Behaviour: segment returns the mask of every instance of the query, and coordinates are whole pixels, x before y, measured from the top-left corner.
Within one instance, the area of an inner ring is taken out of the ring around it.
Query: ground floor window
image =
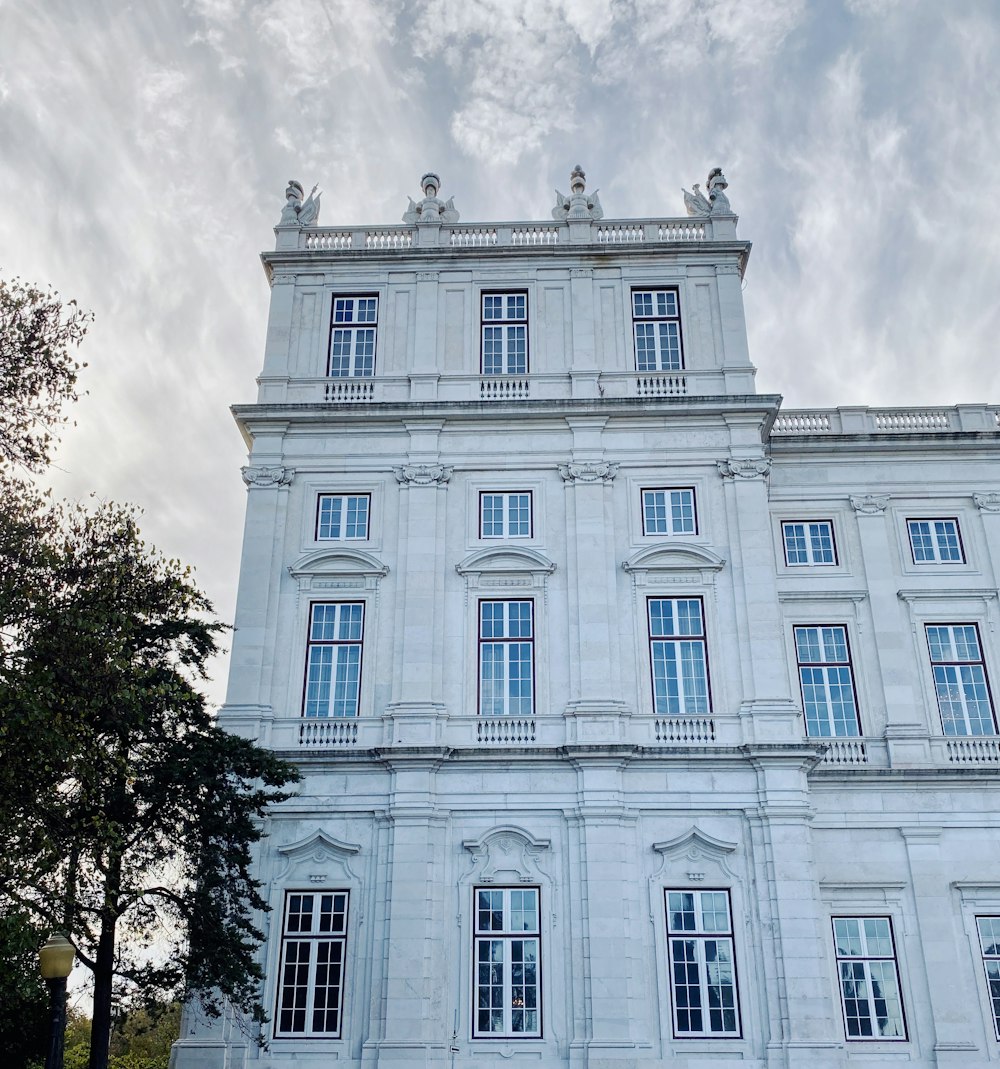
[[[833,917],[833,931],[846,1035],[849,1040],[904,1040],[906,1035],[891,919],[885,916],[866,917]]]
[[[474,955],[474,1036],[489,1038],[526,1038],[541,1036],[539,888],[475,888]]]

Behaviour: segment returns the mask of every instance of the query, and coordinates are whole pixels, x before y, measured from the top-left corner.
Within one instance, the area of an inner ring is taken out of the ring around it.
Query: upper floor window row
[[[642,490],[643,535],[672,535],[697,533],[697,519],[695,503],[695,492],[693,488],[664,488]]]
[[[672,371],[681,370],[684,366],[682,345],[678,291],[674,289],[644,289],[632,291],[632,312],[635,347],[636,370],[643,372]]]
[[[318,494],[317,503],[316,540],[366,540],[369,536],[370,494]]]
[[[965,558],[957,519],[951,518],[932,519],[907,519],[907,526],[913,562],[917,564],[932,563],[964,563]]]
[[[525,375],[528,370],[528,347],[527,294],[523,292],[482,293],[481,348],[482,370],[483,375]]]
[[[782,523],[782,538],[784,549],[786,566],[837,565],[837,557],[832,522],[827,520],[815,521],[788,521]]]

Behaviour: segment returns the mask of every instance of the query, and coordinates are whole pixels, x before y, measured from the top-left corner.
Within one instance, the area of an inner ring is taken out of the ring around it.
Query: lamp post
[[[63,1063],[66,1017],[66,993],[67,979],[72,969],[74,960],[74,947],[66,937],[59,933],[53,933],[39,951],[40,971],[49,988],[50,998],[50,1037],[45,1069],[63,1069]]]

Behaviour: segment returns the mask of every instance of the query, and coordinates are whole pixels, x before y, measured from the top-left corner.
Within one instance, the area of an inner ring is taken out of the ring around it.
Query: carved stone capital
[[[976,493],[972,494],[975,505],[983,512],[996,513],[1000,513],[1000,493],[996,492],[987,492],[985,493]]]
[[[292,481],[294,474],[294,469],[277,466],[246,466],[241,469],[241,475],[246,485],[250,488],[270,488],[288,486]]]
[[[594,483],[599,482],[610,484],[616,475],[620,465],[616,463],[595,462],[591,463],[572,463],[558,464],[558,469],[564,481],[568,483]]]
[[[890,495],[880,495],[869,494],[865,495],[850,495],[850,502],[856,513],[862,515],[880,515],[884,513],[890,499]]]
[[[722,478],[728,478],[748,480],[757,479],[766,479],[769,473],[771,465],[770,459],[765,457],[751,458],[739,458],[731,457],[716,463]]]
[[[443,486],[450,480],[453,470],[451,466],[416,464],[418,465],[407,465],[394,468],[394,473],[398,482],[405,485],[411,485],[425,486],[432,485]]]

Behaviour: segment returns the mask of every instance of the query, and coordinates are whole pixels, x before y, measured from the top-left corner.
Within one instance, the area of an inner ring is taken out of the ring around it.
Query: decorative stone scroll
[[[610,484],[614,478],[620,466],[618,463],[595,462],[587,463],[577,463],[571,462],[558,465],[558,469],[564,481],[568,483],[592,483],[601,482],[605,484]]]
[[[723,478],[748,480],[757,479],[766,479],[769,474],[771,465],[770,459],[765,457],[751,458],[730,458],[716,462],[720,473]]]
[[[978,509],[983,512],[994,513],[1000,513],[1000,493],[996,492],[986,492],[984,493],[973,493],[973,500]]]
[[[444,486],[450,479],[454,469],[450,466],[434,465],[406,465],[394,468],[395,477],[400,484],[411,486],[427,486],[431,485]]]
[[[869,494],[865,495],[850,495],[850,502],[856,513],[862,515],[880,515],[884,513],[890,499],[890,495],[880,495]]]
[[[272,488],[290,485],[294,476],[294,469],[278,466],[246,466],[241,469],[242,479],[249,488]]]
[[[538,882],[542,872],[538,863],[542,852],[549,849],[550,840],[536,837],[522,828],[511,825],[496,828],[477,838],[464,840],[462,845],[470,854],[477,882],[488,884],[515,880],[520,883]]]

